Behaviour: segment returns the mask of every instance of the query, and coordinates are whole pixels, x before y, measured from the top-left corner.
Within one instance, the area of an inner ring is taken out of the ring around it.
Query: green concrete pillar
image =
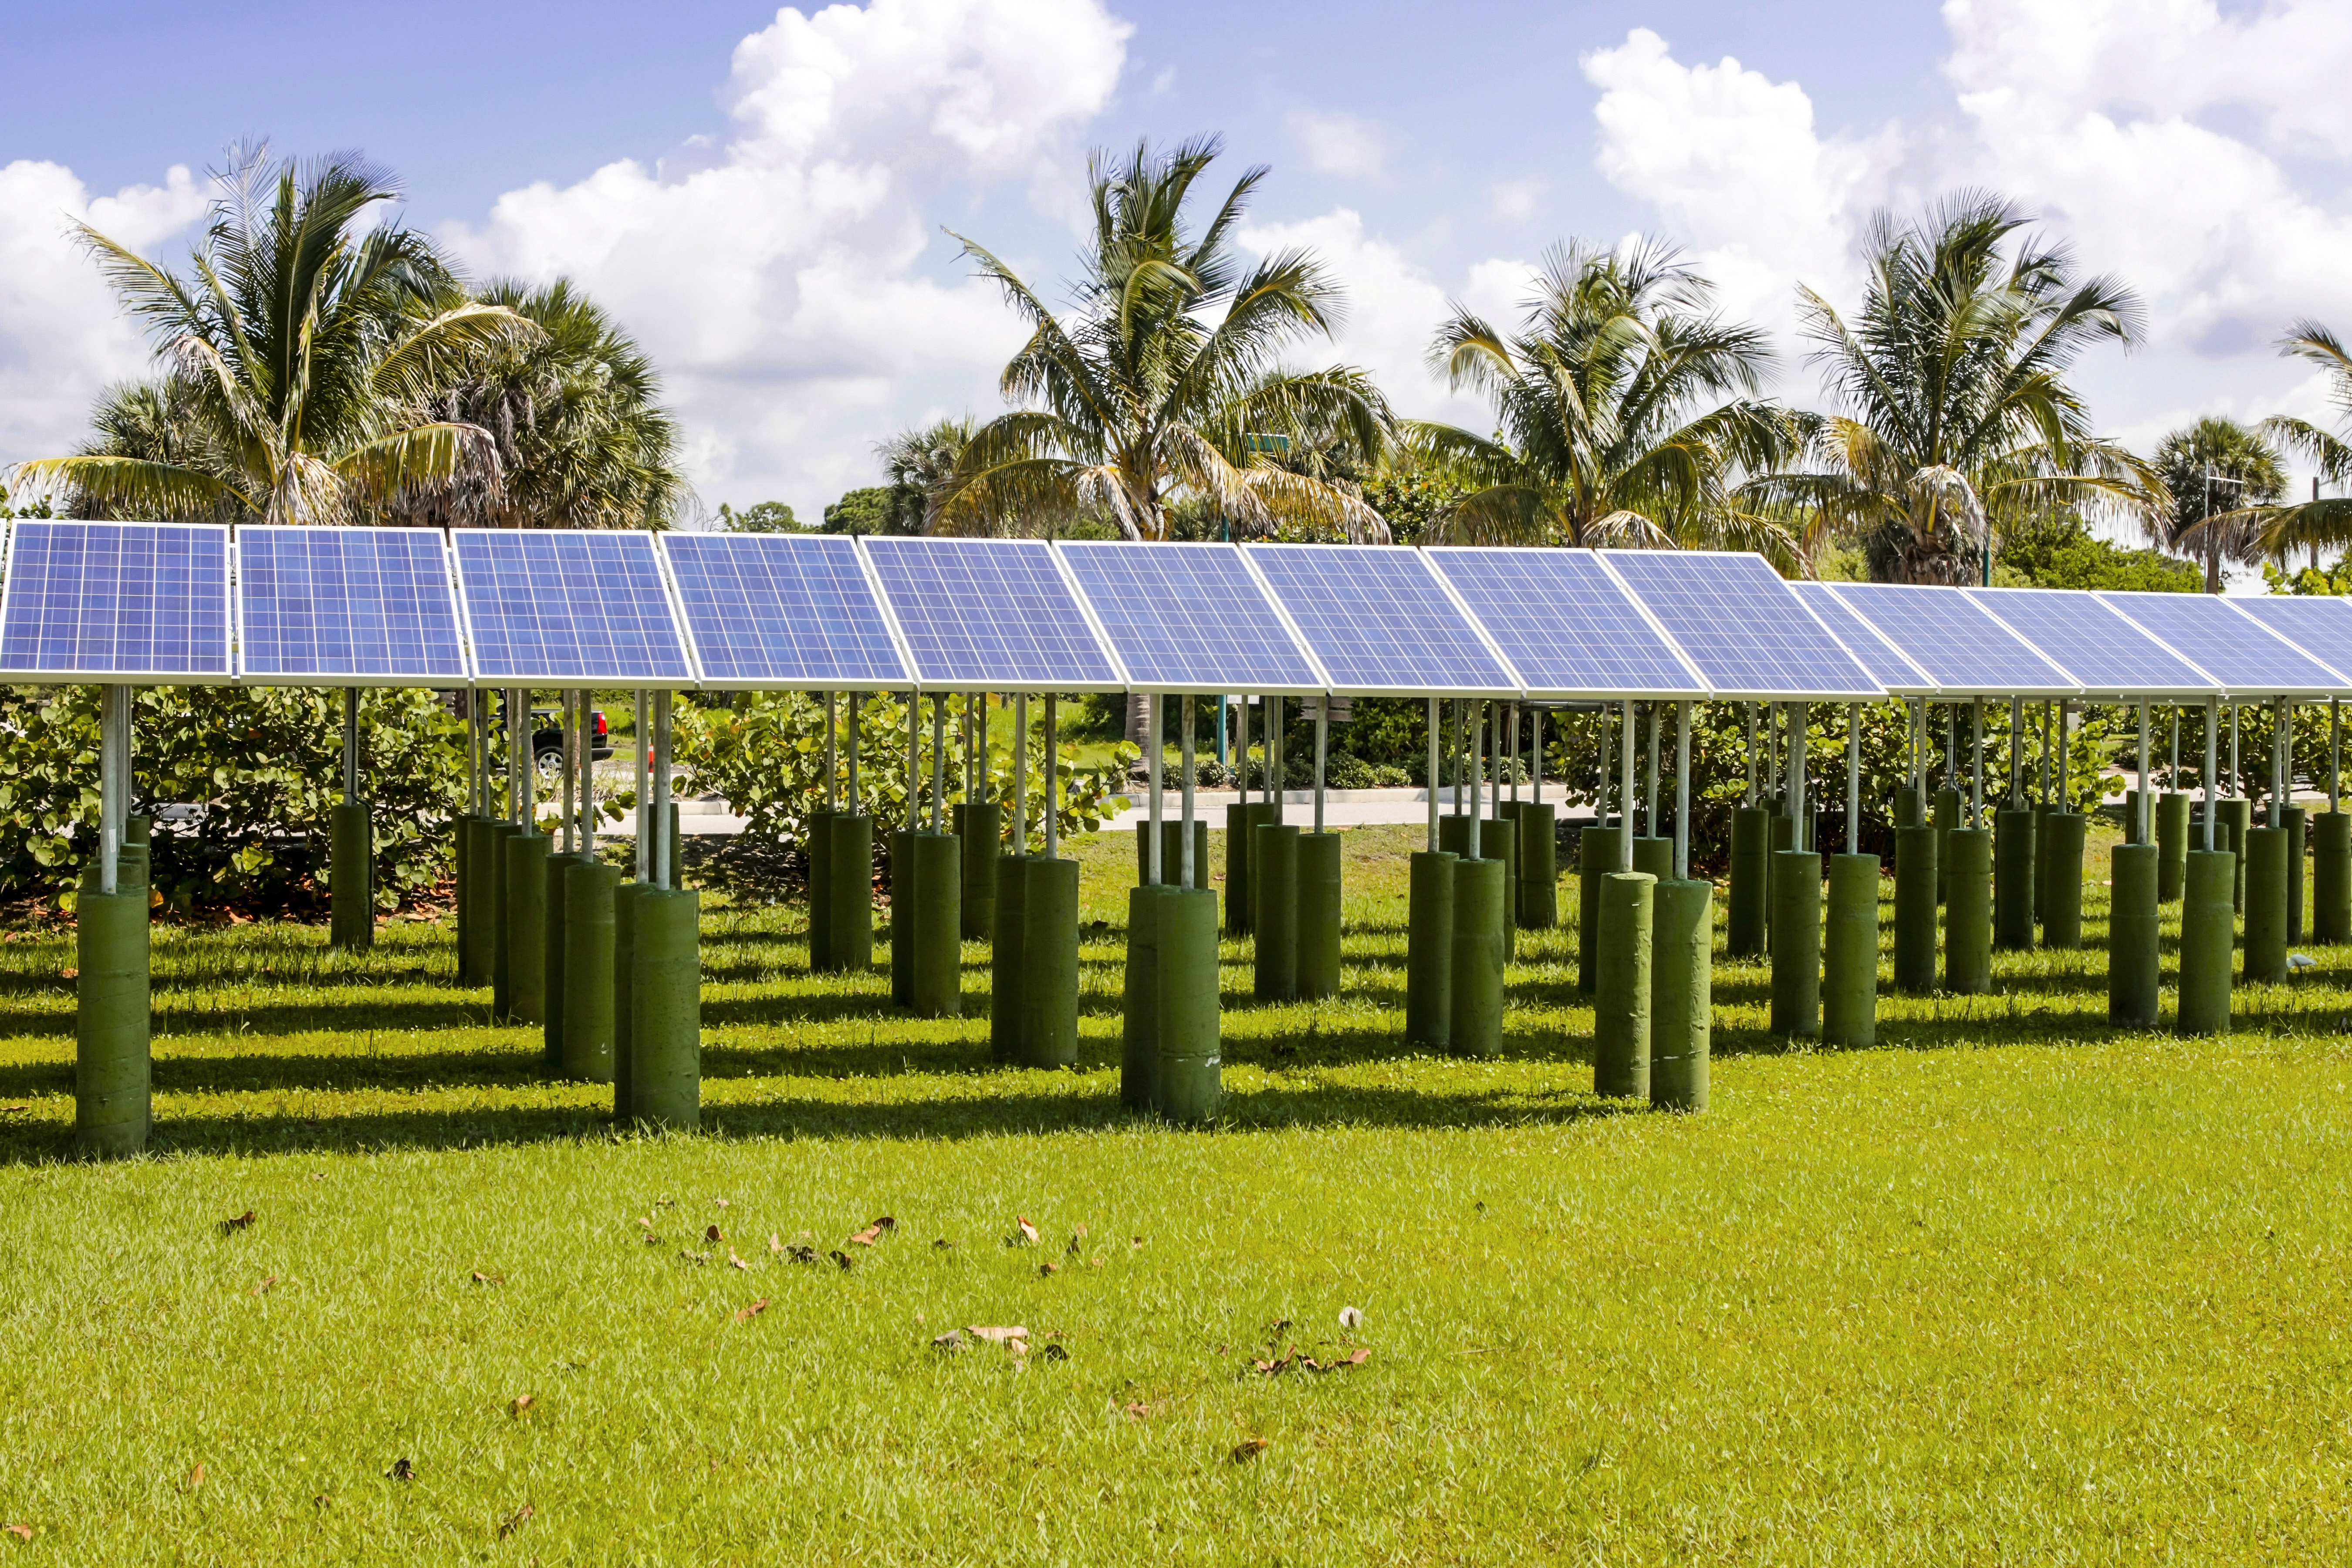
[[[1769,909],[1766,889],[1769,875],[1769,816],[1762,807],[1739,807],[1733,814],[1727,905],[1727,955],[1737,960],[1762,955]]]
[[[653,890],[647,883],[625,880],[615,889],[614,901],[613,995],[612,999],[614,1113],[616,1124],[625,1129],[640,1119],[635,1099],[634,1041],[635,936],[637,900]]]
[[[1558,897],[1557,810],[1552,804],[1528,802],[1520,806],[1517,847],[1517,924],[1525,930],[1554,929],[1559,921]]]
[[[543,1021],[545,1003],[546,863],[551,841],[545,835],[517,832],[504,842],[503,909],[505,939],[504,994],[494,999],[494,1008],[501,1021],[536,1025]]]
[[[1674,843],[1670,837],[1636,837],[1633,841],[1633,869],[1661,881],[1673,879]]]
[[[1997,950],[2012,951],[2030,948],[2033,942],[2032,880],[2034,872],[2032,816],[2029,809],[2006,809],[1996,813],[1993,841],[1994,868],[1994,944]]]
[[[994,928],[995,876],[1001,853],[1004,825],[1002,806],[993,802],[971,802],[962,805],[957,832],[961,847],[961,934],[966,940],[985,941],[992,939]]]
[[[1701,1112],[1707,1110],[1711,1046],[1711,962],[1713,884],[1701,880],[1670,879],[1655,883],[1652,901],[1651,994],[1649,1097],[1654,1109]]]
[[[1157,1034],[1159,1047],[1158,1086],[1162,1113],[1174,1122],[1195,1124],[1212,1121],[1221,1109],[1221,1033],[1218,959],[1219,907],[1213,891],[1168,889],[1155,909]]]
[[[1335,832],[1302,834],[1297,842],[1297,991],[1301,999],[1317,1000],[1337,996],[1340,987],[1343,869],[1342,836]]]
[[[1963,799],[1958,788],[1948,786],[1935,793],[1933,824],[1937,834],[1936,864],[1937,868],[1939,902],[1948,900],[1951,865],[1948,838],[1950,833],[1959,828],[1962,820]]]
[[[1025,895],[1030,858],[1003,855],[997,867],[991,959],[990,1037],[992,1056],[1001,1062],[1022,1060],[1024,1033],[1023,986],[1026,973],[1023,947],[1026,932]]]
[[[2313,931],[2315,942],[2336,946],[2352,941],[2352,814],[2328,811],[2315,817],[2313,881]]]
[[[1960,994],[1984,994],[1990,990],[1990,972],[1993,833],[1989,829],[1952,829],[1943,837],[1940,849],[1951,861],[1946,875],[1945,939],[1945,990]]]
[[[1850,854],[1829,857],[1821,1033],[1825,1045],[1864,1048],[1875,1043],[1881,864],[1876,855]]]
[[[1121,1104],[1133,1112],[1157,1111],[1160,1108],[1158,982],[1158,916],[1167,899],[1176,896],[1180,890],[1164,885],[1140,885],[1129,890],[1128,943],[1122,990]]]
[[[541,1016],[543,1058],[551,1076],[564,1072],[564,1016],[569,989],[566,967],[568,952],[565,928],[568,908],[565,889],[568,868],[586,863],[576,854],[550,853],[543,863],[543,902]]]
[[[2157,896],[2160,849],[2152,844],[2120,845],[2111,852],[2111,893],[2108,953],[2109,1023],[2120,1027],[2150,1028],[2160,1023],[2159,985],[2159,902]]]
[[[473,921],[467,934],[473,956],[473,985],[490,987],[493,993],[492,1018],[504,1016],[506,952],[504,881],[505,844],[519,832],[515,824],[491,818],[481,823],[478,836]]]
[[[916,834],[907,828],[891,832],[888,879],[890,910],[888,950],[891,973],[891,999],[894,1005],[914,1006],[915,948],[913,931],[920,900],[914,845]]]
[[[1770,931],[1770,1029],[1777,1035],[1813,1038],[1821,1034],[1822,857],[1811,851],[1783,850],[1775,853],[1773,879],[1773,916]]]
[[[2046,829],[2047,822],[2053,809],[2052,804],[2036,802],[2029,807],[2032,816],[2032,921],[2038,926],[2044,921],[2052,869],[2051,846]]]
[[[2083,868],[2089,819],[2084,815],[2068,812],[2052,812],[2042,819],[2038,838],[2043,847],[2044,881],[2042,912],[2042,945],[2053,950],[2074,950],[2083,946]]]
[[[331,945],[358,952],[372,946],[374,923],[373,901],[370,807],[362,804],[344,804],[331,807]]]
[[[150,906],[147,879],[124,875],[130,850],[119,850],[115,894],[98,892],[99,879],[93,868],[76,899],[76,1142],[83,1154],[102,1159],[132,1155],[143,1151],[152,1125],[150,1018]]]
[[[1896,786],[1895,794],[1895,826],[1897,829],[1927,826],[1927,808],[1924,791],[1918,785],[1903,784]]]
[[[1076,1063],[1078,1044],[1079,941],[1078,934],[1079,866],[1074,858],[1032,858],[1025,871],[1023,905],[1021,1040],[1014,1058],[1020,1065],[1035,1068],[1070,1068]],[[1213,895],[1211,933],[1215,931]]]
[[[1780,862],[1777,857],[1791,850],[1794,843],[1794,819],[1776,811],[1767,820],[1769,848],[1765,880],[1767,917],[1765,927],[1765,945],[1769,953],[1773,935],[1772,918]]]
[[[1597,983],[1598,932],[1600,928],[1600,895],[1601,879],[1616,870],[1619,848],[1616,832],[1602,826],[1583,829],[1579,839],[1579,917],[1576,935],[1579,968],[1579,990],[1591,996]]]
[[[1514,821],[1487,819],[1481,823],[1480,858],[1497,861],[1505,867],[1505,887],[1503,909],[1503,933],[1504,953],[1507,963],[1516,958],[1517,917],[1517,825]]]
[[[1237,802],[1225,806],[1225,851],[1224,923],[1226,933],[1237,936],[1250,933],[1250,911],[1249,851],[1255,825],[1250,804]]]
[[[1644,873],[1613,873],[1602,879],[1599,970],[1595,998],[1595,1094],[1604,1097],[1649,1099],[1651,1092],[1656,879]]]
[[[1931,994],[1937,987],[1937,851],[1938,836],[1932,825],[1920,824],[1895,829],[1895,926],[1893,983],[1896,991],[1915,994]]]
[[[910,1007],[920,1016],[952,1017],[961,1013],[961,845],[951,834],[921,833],[911,836],[916,895],[906,950],[909,957]]]
[[[835,813],[821,808],[812,812],[808,820],[806,847],[809,900],[809,966],[811,973],[825,973],[835,969],[831,927],[833,906],[833,850],[829,825]]]
[[[2295,945],[2305,941],[2306,924],[2305,898],[2309,814],[2305,807],[2290,805],[2282,809],[2280,826],[2287,836],[2287,942]]]
[[[2158,897],[2161,903],[2172,903],[2182,897],[2185,882],[2186,856],[2189,849],[2189,798],[2185,793],[2165,792],[2157,796],[2155,818],[2158,858]]]
[[[2247,984],[2284,984],[2288,975],[2288,835],[2284,828],[2250,827],[2245,836],[2242,976]]]
[[[646,887],[635,900],[630,997],[633,1100],[636,1119],[660,1127],[684,1131],[699,1128],[699,1014],[698,892]]]
[[[1181,885],[1181,817],[1163,818],[1161,825],[1162,879],[1169,885]],[[1212,874],[1209,855],[1209,826],[1205,817],[1196,816],[1193,825],[1195,885],[1203,888],[1209,887]],[[1135,836],[1137,850],[1137,879],[1139,886],[1149,879],[1149,822],[1138,823]]]
[[[1423,850],[1412,854],[1409,869],[1406,1042],[1412,1049],[1433,1050],[1450,1049],[1452,946],[1453,939],[1455,855]]]
[[[2232,891],[2237,881],[2236,857],[2225,849],[2190,851],[2187,854],[2179,954],[2179,1007],[2176,1026],[2182,1035],[2196,1036],[2226,1033],[2230,1026],[2233,929]]]
[[[1288,1002],[1297,997],[1297,827],[1264,822],[1255,827],[1251,858],[1255,938],[1254,994],[1260,1001]]]
[[[456,984],[466,988],[480,983],[474,974],[471,939],[478,889],[478,864],[476,847],[480,836],[481,819],[469,814],[458,816],[454,823],[454,849],[456,940]]]
[[[1454,854],[1458,859],[1464,856],[1468,843],[1467,818],[1452,815],[1444,815],[1440,817],[1439,847],[1441,852]]]
[[[562,1070],[566,1078],[593,1082],[611,1082],[614,1069],[614,899],[621,881],[620,868],[577,858],[569,861],[563,882],[563,971],[565,994],[562,1005]]]
[[[2252,825],[2252,801],[2239,796],[2221,802],[2217,826],[2227,834],[2226,847],[2234,857],[2233,910],[2243,910],[2244,894],[2246,835]],[[2221,845],[2221,835],[2217,832],[2217,846]]]
[[[2138,805],[2141,793],[2138,789],[2126,790],[2124,810],[2124,829],[2123,841],[2126,846],[2139,843],[2138,826],[2140,819]]]
[[[1507,868],[1500,860],[1458,859],[1454,864],[1454,879],[1449,1033],[1451,1049],[1457,1055],[1485,1058],[1501,1053],[1504,1005],[1504,904],[1507,900]]]
[[[825,826],[829,847],[829,873],[825,891],[828,911],[828,967],[839,973],[862,973],[871,969],[873,959],[873,896],[872,875],[874,820],[869,816],[833,813]]]

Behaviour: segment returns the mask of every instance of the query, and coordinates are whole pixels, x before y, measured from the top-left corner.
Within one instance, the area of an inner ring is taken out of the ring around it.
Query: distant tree
[[[950,489],[959,464],[972,436],[973,421],[967,419],[942,419],[927,427],[908,429],[877,446],[889,481],[889,526],[883,531],[908,534],[922,532],[937,500]]]
[[[743,533],[784,533],[808,531],[797,521],[793,508],[785,503],[772,500],[757,503],[738,513],[724,502],[719,506],[718,514],[722,531]]]
[[[2320,368],[2327,378],[2329,400],[2337,412],[2338,435],[2295,416],[2281,416],[2265,420],[2260,429],[2265,437],[2311,463],[2315,470],[2313,496],[2308,501],[2270,508],[2262,518],[2258,552],[2283,561],[2288,550],[2300,547],[2313,551],[2352,544],[2352,495],[2319,496],[2318,481],[2344,488],[2352,479],[2352,353],[2332,331],[2314,320],[2298,321],[2280,346],[2283,354],[2302,359]]]
[[[2149,535],[2161,546],[2202,561],[2204,592],[2217,594],[2222,590],[2221,562],[2253,563],[2275,552],[2266,544],[2273,506],[2285,492],[2286,474],[2276,451],[2262,436],[2228,418],[2209,416],[2163,437],[2154,461],[2170,496],[2171,507],[2153,517]]]
[[[822,529],[826,533],[865,535],[891,532],[893,492],[889,487],[869,487],[852,489],[824,509]]]
[[[2197,592],[2201,575],[2195,566],[2152,549],[2131,550],[2095,535],[2079,515],[2067,512],[2023,523],[2005,535],[1998,566],[2002,574],[2021,583],[2042,587],[2093,590]]]

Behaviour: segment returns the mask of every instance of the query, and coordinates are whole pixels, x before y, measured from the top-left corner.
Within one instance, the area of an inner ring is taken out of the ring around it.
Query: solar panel
[[[137,684],[212,684],[231,679],[228,530],[212,525],[25,520],[12,524],[5,590],[0,590],[0,678],[42,682],[118,681]]]
[[[676,582],[684,624],[707,685],[727,687],[820,689],[904,688],[911,678],[853,539],[835,535],[670,533],[659,541]]]
[[[242,679],[270,683],[458,686],[468,679],[454,593],[442,534],[430,529],[263,526],[240,527],[236,537],[238,668]]]
[[[1605,698],[1671,699],[1705,697],[1707,689],[1618,581],[1610,575],[1588,550],[1560,549],[1439,548],[1427,551],[1428,558],[1513,668],[1528,696],[1544,700]]]
[[[1244,552],[1329,678],[1335,693],[1370,695],[1390,692],[1433,695],[1509,696],[1521,694],[1518,682],[1428,565],[1422,552],[1391,546],[1253,544]]]
[[[1153,690],[1271,693],[1321,692],[1325,681],[1234,545],[1211,543],[1067,542],[1057,546],[1080,593],[1136,687]]]
[[[1885,696],[1884,689],[1809,611],[1790,587],[1759,555],[1662,550],[1601,552],[1600,557],[1663,626],[1719,698],[1759,700],[1869,700]]]
[[[1963,591],[2073,676],[2087,692],[2121,697],[2174,699],[2208,697],[2220,689],[2211,677],[2087,591],[2026,588],[1970,588]]]
[[[2283,595],[2235,597],[2231,603],[2274,633],[2281,636],[2333,669],[2352,675],[2352,605],[2337,597]]]
[[[1835,594],[1934,681],[1937,694],[1947,697],[2070,697],[2080,692],[2081,684],[1957,587],[1844,583]]]
[[[2100,594],[2101,599],[2215,679],[2229,694],[2244,697],[2320,697],[2352,689],[2344,677],[2219,595],[2189,593],[2119,592]]]
[[[867,539],[861,542],[914,665],[915,678],[924,689],[1121,690],[1129,683],[1099,639],[1051,546],[1037,540]]]
[[[677,686],[697,679],[671,605],[651,534],[637,531],[468,530],[453,530],[463,611],[471,639],[477,683],[486,686],[628,685]]]
[[[1795,593],[1859,663],[1889,692],[1908,696],[1933,694],[1937,684],[1858,615],[1828,583],[1797,582],[1790,584]]]

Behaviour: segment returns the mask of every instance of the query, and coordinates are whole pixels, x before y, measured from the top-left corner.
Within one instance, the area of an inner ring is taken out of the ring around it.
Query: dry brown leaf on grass
[[[730,1200],[724,1197],[717,1197],[713,1200],[716,1206],[724,1209],[730,1206]]]
[[[733,1321],[738,1323],[744,1322],[764,1311],[770,1304],[768,1299],[761,1298],[736,1311],[733,1315]]]
[[[491,1275],[478,1269],[471,1273],[471,1282],[478,1285],[494,1285],[503,1283],[503,1277]]]
[[[772,1255],[780,1255],[784,1252],[784,1247],[776,1233],[772,1233],[768,1240],[768,1247]]]
[[[249,1209],[239,1215],[219,1222],[219,1227],[223,1235],[228,1235],[248,1227],[256,1221],[256,1211]]]
[[[1124,1406],[1124,1414],[1131,1419],[1139,1420],[1146,1419],[1151,1413],[1150,1405],[1141,1402],[1131,1402]]]
[[[409,1458],[404,1457],[395,1459],[386,1473],[386,1478],[404,1482],[414,1480],[416,1469]]]
[[[1013,1247],[1034,1245],[1039,1240],[1039,1234],[1034,1225],[1024,1215],[1016,1216],[1016,1231],[1005,1238],[1006,1245]]]
[[[1041,1277],[1050,1277],[1059,1272],[1059,1266],[1052,1262],[1047,1262],[1041,1265],[1039,1271]]]
[[[723,1238],[719,1228],[715,1223],[706,1227],[705,1237],[708,1242],[715,1244],[720,1242]]]
[[[530,1408],[535,1403],[535,1397],[528,1393],[518,1396],[511,1402],[510,1414],[520,1415]]]
[[[506,1539],[520,1529],[525,1522],[534,1516],[535,1509],[530,1505],[526,1504],[502,1522],[498,1531],[499,1539]]]
[[[1241,1463],[1252,1460],[1270,1447],[1270,1439],[1261,1436],[1254,1436],[1244,1440],[1232,1450],[1231,1457],[1234,1463]]]
[[[730,1248],[729,1252],[729,1259],[731,1266],[737,1268],[748,1271],[750,1265]]]
[[[60,971],[60,979],[72,980],[78,979],[79,970],[75,967],[66,967]]]
[[[0,1530],[24,1542],[30,1542],[35,1534],[31,1526],[20,1523],[11,1523],[0,1526]]]
[[[278,1275],[273,1273],[268,1275],[257,1286],[252,1293],[258,1296],[268,1293],[281,1280]]]
[[[1029,1331],[1021,1326],[967,1326],[963,1331],[977,1339],[991,1342],[1006,1343],[1029,1338]]]
[[[850,1270],[854,1266],[854,1259],[848,1255],[835,1248],[828,1256],[844,1270]]]
[[[851,1244],[870,1247],[874,1246],[881,1232],[879,1226],[871,1226],[852,1235],[847,1240]]]
[[[29,1104],[14,1104],[16,1105],[0,1106],[0,1114],[15,1114],[27,1112],[30,1109]],[[13,1530],[20,1527],[8,1526]]]
[[[201,1487],[205,1479],[206,1467],[203,1462],[198,1462],[193,1467],[186,1482],[188,1489],[193,1490]]]

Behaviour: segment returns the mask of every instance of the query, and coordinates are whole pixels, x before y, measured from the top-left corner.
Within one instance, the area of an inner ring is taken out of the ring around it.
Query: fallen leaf
[[[479,1270],[474,1270],[471,1276],[472,1282],[478,1285],[488,1285],[503,1283],[503,1277],[488,1275]]]
[[[512,1402],[510,1407],[511,1414],[519,1415],[530,1409],[535,1402],[533,1394],[525,1394],[516,1397]]]
[[[1339,1315],[1339,1324],[1344,1330],[1352,1330],[1360,1326],[1364,1316],[1360,1310],[1353,1306],[1347,1306],[1342,1308]]]
[[[748,1321],[764,1311],[770,1303],[767,1298],[761,1298],[736,1311],[733,1316],[733,1321],[739,1323]]]
[[[653,1227],[653,1222],[649,1215],[640,1215],[638,1222],[641,1226],[650,1231]]]
[[[60,979],[72,980],[78,979],[79,970],[75,967],[66,967],[60,971]]]
[[[715,1205],[724,1210],[730,1206],[730,1200],[723,1197],[718,1197],[714,1199]]]
[[[1006,1342],[1006,1348],[1011,1354],[1017,1357],[1024,1356],[1028,1353],[1029,1346],[1025,1339],[1015,1339]]]
[[[1069,1354],[1066,1348],[1056,1343],[1048,1343],[1042,1352],[1043,1359],[1056,1362],[1066,1362],[1069,1360]]]
[[[773,1255],[780,1255],[785,1250],[776,1233],[772,1233],[768,1240],[769,1250]]]
[[[1150,1415],[1150,1405],[1140,1402],[1132,1402],[1124,1406],[1124,1414],[1131,1419],[1140,1420],[1145,1419]]]
[[[530,1505],[526,1504],[510,1516],[500,1525],[498,1533],[499,1539],[505,1539],[511,1535],[534,1515],[536,1510]]]
[[[1052,1262],[1047,1262],[1041,1265],[1039,1270],[1041,1277],[1050,1277],[1059,1272],[1059,1266]]]
[[[886,1215],[876,1219],[870,1228],[877,1232],[886,1233],[894,1231],[897,1224],[894,1216]]]
[[[854,1258],[840,1250],[836,1249],[830,1252],[828,1256],[845,1271],[854,1268]]]
[[[661,1245],[662,1239],[658,1235],[648,1233],[643,1239],[647,1245]]]
[[[935,1249],[949,1249],[953,1247],[955,1244],[949,1238],[941,1237],[935,1239],[933,1245]]]
[[[730,1248],[729,1252],[729,1259],[731,1266],[739,1269],[749,1270],[749,1264],[739,1256]]]
[[[193,1468],[187,1479],[187,1488],[192,1490],[200,1488],[204,1483],[206,1473],[206,1466],[202,1462],[198,1462]]]
[[[34,1531],[30,1526],[19,1523],[11,1523],[0,1527],[0,1529],[22,1541],[28,1542],[33,1539]]]
[[[1030,1332],[1023,1326],[969,1326],[963,1331],[975,1338],[992,1342],[1006,1343],[1028,1339]]]
[[[409,1458],[397,1458],[386,1473],[387,1478],[405,1482],[415,1479],[415,1469]]]
[[[709,1253],[699,1253],[681,1249],[679,1257],[683,1259],[698,1265],[705,1265],[709,1261]]]
[[[1139,1236],[1131,1237],[1131,1249],[1140,1249],[1144,1245],[1144,1238]]]
[[[221,1221],[219,1226],[223,1234],[226,1235],[249,1226],[254,1223],[256,1216],[255,1211],[248,1209],[239,1215]]]
[[[806,1265],[814,1265],[818,1260],[818,1256],[813,1247],[805,1245],[794,1245],[786,1249],[788,1256],[795,1262]]]
[[[870,1226],[851,1236],[848,1239],[851,1244],[872,1247],[881,1234],[881,1228],[877,1226]]]
[[[1017,1227],[1015,1233],[1006,1237],[1006,1245],[1011,1246],[1034,1245],[1038,1239],[1038,1233],[1034,1226],[1024,1216],[1017,1216]]]
[[[705,1235],[707,1241],[716,1244],[723,1240],[719,1227],[715,1223],[707,1226]]]
[[[1354,1365],[1360,1365],[1367,1363],[1371,1352],[1369,1348],[1359,1348],[1346,1358],[1344,1364]]]
[[[1253,1436],[1235,1447],[1231,1453],[1233,1462],[1241,1463],[1252,1460],[1271,1447],[1270,1439],[1261,1436]]]
[[[962,1330],[951,1329],[933,1338],[930,1342],[934,1349],[945,1352],[960,1352],[966,1348],[967,1342]]]
[[[0,1106],[0,1114],[11,1114],[26,1112],[30,1109],[29,1104],[15,1104],[16,1105]],[[13,1530],[24,1527],[9,1526]]]
[[[253,1294],[259,1296],[272,1289],[276,1284],[279,1282],[279,1276],[274,1273],[268,1275],[255,1288]]]

